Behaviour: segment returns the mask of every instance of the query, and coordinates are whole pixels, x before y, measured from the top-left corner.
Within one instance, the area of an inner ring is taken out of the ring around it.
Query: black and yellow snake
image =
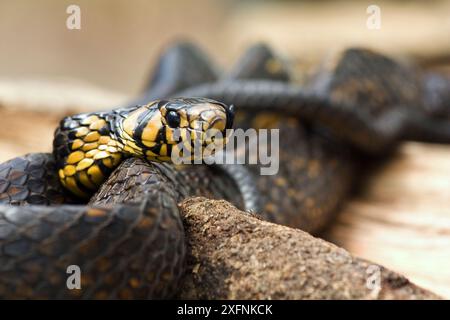
[[[371,154],[385,154],[402,139],[450,142],[447,99],[443,91],[413,71],[383,56],[364,50],[347,50],[330,70],[326,70],[307,85],[292,84],[287,69],[266,46],[254,46],[227,76],[219,78],[204,54],[190,44],[177,44],[168,50],[161,58],[145,95],[130,107],[71,116],[63,119],[55,134],[53,154],[31,154],[0,164],[0,230],[0,298],[168,298],[175,294],[184,269],[185,243],[182,223],[178,214],[177,203],[184,198],[197,195],[228,200],[240,208],[254,211],[269,220],[315,232],[321,230],[330,220],[353,185],[361,157]],[[259,176],[258,165],[173,165],[168,162],[179,141],[173,138],[173,129],[182,129],[181,141],[189,146],[194,138],[204,141],[202,133],[211,128],[223,131],[232,127],[233,119],[236,128],[280,128],[279,173],[272,176]],[[78,265],[82,272],[82,290],[70,290],[66,287],[67,269],[71,265]],[[446,79],[440,77],[437,82],[447,84]],[[230,105],[238,108],[235,117]]]

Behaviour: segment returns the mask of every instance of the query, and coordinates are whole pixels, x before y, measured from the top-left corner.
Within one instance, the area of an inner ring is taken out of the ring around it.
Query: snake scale
[[[167,298],[175,295],[184,270],[185,247],[183,227],[176,203],[191,195],[228,200],[240,208],[254,211],[265,219],[316,233],[329,223],[354,184],[362,157],[386,154],[402,140],[408,139],[448,143],[450,139],[448,96],[447,89],[450,81],[443,76],[425,73],[368,50],[349,49],[304,84],[293,83],[286,63],[264,45],[251,46],[230,72],[222,76],[201,50],[188,43],[177,43],[162,54],[144,95],[128,107],[66,117],[55,131],[54,154],[30,154],[15,158],[0,165],[0,298]],[[232,127],[233,119],[235,128],[280,128],[279,171],[276,175],[262,176],[258,174],[260,165],[174,165],[167,161],[175,149],[172,128],[184,129],[183,143],[189,144],[209,127],[222,131]],[[66,286],[68,265],[78,265],[82,271],[81,290],[68,290]]]

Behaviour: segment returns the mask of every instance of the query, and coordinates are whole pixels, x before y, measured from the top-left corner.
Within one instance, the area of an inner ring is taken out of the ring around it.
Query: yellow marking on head
[[[142,155],[142,150],[136,150],[127,145],[125,145],[122,149],[124,152],[135,155]]]
[[[179,142],[175,140],[174,135],[175,129],[167,127],[166,128],[165,132],[166,138],[166,140],[168,144],[175,144]]]
[[[147,150],[145,154],[146,154],[147,158],[148,157],[154,158],[158,156],[159,155],[155,153],[150,150]]]
[[[142,142],[145,146],[150,147],[154,147],[157,143],[153,141],[149,141],[143,140]]]
[[[187,140],[189,141],[184,141],[183,145],[185,150],[186,150],[192,153],[193,149],[191,142],[192,141]]]
[[[225,119],[227,115],[225,110],[221,109],[214,109],[215,114],[218,116],[225,117]]]
[[[82,137],[88,134],[91,131],[86,127],[80,127],[76,129],[76,133],[75,136],[78,137]]]
[[[191,128],[195,130],[202,130],[203,125],[203,121],[198,120],[194,120],[190,122],[190,128]]]
[[[155,113],[153,117],[149,120],[146,126],[143,130],[143,132],[141,138],[142,140],[150,141],[159,142],[155,140],[158,138],[157,137],[159,131],[162,126],[162,122],[161,115],[160,113]]]
[[[76,183],[76,179],[73,177],[66,177],[65,181],[67,187],[71,192],[80,197],[87,197],[88,195],[86,193],[79,189],[79,188]]]
[[[104,151],[99,151],[94,157],[95,160],[98,160],[106,158],[110,156],[110,154],[108,152]]]
[[[92,115],[88,117],[80,122],[83,125],[89,125],[94,122],[98,120],[99,119],[98,116],[94,115]]]
[[[67,165],[63,168],[64,172],[64,175],[67,176],[71,176],[75,174],[76,173],[76,169],[74,165]]]
[[[206,136],[206,135],[203,131],[193,130],[191,132],[191,140],[204,141]]]
[[[118,149],[114,147],[109,146],[106,148],[106,152],[107,151],[111,153],[115,153],[118,152]]]
[[[190,135],[191,130],[187,128],[180,128],[179,131],[181,140],[184,141],[190,141],[190,137],[191,133]]]
[[[178,126],[183,127],[188,127],[189,125],[189,123],[187,117],[180,115],[180,125]]]
[[[98,132],[94,131],[95,132],[91,132],[85,136],[83,140],[86,142],[92,142],[96,141],[100,138],[100,134]]]
[[[122,159],[122,154],[120,153],[112,153],[111,156],[113,161],[113,165],[116,166],[119,164]]]
[[[96,142],[90,142],[92,143],[87,143],[83,146],[82,150],[84,151],[88,151],[94,149],[98,147],[98,143]]]
[[[182,148],[177,144],[172,146],[172,156],[176,156],[180,158],[181,159],[192,159],[192,154],[189,156],[185,155],[184,152],[188,148]]]
[[[160,112],[163,117],[166,117],[167,113],[167,109],[165,105],[160,108]]]
[[[201,103],[203,104],[198,104],[193,108],[190,111],[189,116],[191,120],[196,119],[198,119],[203,112],[210,111],[211,109],[211,104],[207,103]]]
[[[104,180],[105,179],[98,165],[92,165],[87,171],[87,173],[92,180],[96,185],[100,185]]]
[[[72,144],[72,149],[75,150],[83,146],[84,144],[84,142],[80,139],[75,139]]]
[[[115,141],[113,140],[108,136],[101,136],[98,141],[99,144],[105,144],[114,143],[115,145]]]
[[[100,119],[90,124],[89,129],[92,130],[97,130],[97,131],[104,127],[107,124],[105,120],[104,119]]]
[[[216,120],[214,123],[210,128],[211,129],[216,129],[220,131],[221,131],[225,130],[226,126],[225,120],[221,120],[223,119],[220,120]]]
[[[134,131],[137,124],[137,121],[140,115],[144,112],[148,111],[148,109],[144,107],[142,107],[138,109],[129,114],[123,122],[123,129],[131,138],[133,135]]]
[[[78,178],[81,183],[86,187],[93,190],[97,189],[97,187],[96,185],[92,183],[87,174],[86,171],[80,171],[78,174]]]
[[[69,155],[66,161],[68,165],[69,164],[73,164],[77,163],[83,159],[84,157],[84,152],[80,151],[76,151],[69,154]]]
[[[216,110],[207,110],[209,111],[204,111],[201,115],[201,119],[203,120],[210,119],[216,116],[218,116],[217,112],[214,111]]]
[[[95,156],[99,151],[98,149],[95,149],[88,151],[85,155],[86,158],[91,158]]]
[[[104,151],[108,148],[107,147],[106,145],[100,145],[99,147],[98,145],[98,150],[103,151]]]
[[[126,140],[131,140],[133,139],[126,131],[122,130],[121,133],[122,138]]]
[[[58,172],[59,177],[62,181],[65,177],[64,171],[63,169],[59,169]]]
[[[127,139],[126,144],[136,150],[141,150],[141,148],[137,146],[135,142],[131,141],[128,141]]]
[[[109,168],[113,168],[113,166],[112,159],[110,158],[104,158],[102,161],[102,162],[105,166]]]
[[[76,167],[76,171],[81,171],[87,168],[93,164],[94,162],[94,160],[90,158],[86,158],[82,160],[81,160]]]
[[[161,156],[167,156],[167,144],[162,144],[159,152]]]

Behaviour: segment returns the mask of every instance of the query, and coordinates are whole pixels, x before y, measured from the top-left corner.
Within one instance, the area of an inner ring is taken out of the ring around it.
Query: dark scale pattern
[[[120,162],[123,156],[119,149],[114,131],[117,120],[125,110],[119,109],[111,112],[97,112],[80,114],[64,118],[55,132],[53,147],[53,153],[56,160],[56,168],[60,178],[65,187],[77,196],[86,198],[91,195],[97,190],[99,186]],[[127,108],[128,112],[133,109]]]
[[[172,164],[161,162],[152,162],[148,163],[141,159],[131,158],[124,161],[119,167],[102,186],[98,192],[91,200],[91,204],[103,204],[137,202],[150,190],[156,189],[162,190],[178,202],[190,196],[203,196],[214,199],[225,199],[230,201],[240,208],[244,208],[244,204],[240,193],[232,178],[228,176],[226,172],[218,168],[195,165],[184,165],[176,166]]]
[[[94,112],[90,113],[85,113],[63,118],[55,131],[53,143],[53,153],[56,159],[57,159],[62,163],[57,163],[57,167],[64,167],[66,158],[74,149],[72,145],[75,139],[79,138],[83,139],[86,135],[80,136],[76,136],[80,128],[85,128],[90,131],[89,128],[90,123],[83,124],[83,120],[85,120],[91,116],[96,116],[100,119],[104,119],[106,122],[105,128],[102,128],[104,135],[110,135],[111,131],[110,129],[111,123],[115,120],[114,113],[108,112]]]
[[[17,205],[32,204],[51,205],[67,203],[73,203],[74,199],[63,189],[58,180],[57,174],[55,176],[56,168],[54,158],[49,154],[28,154],[22,157],[18,157],[6,162],[0,164],[0,204],[10,204]]]
[[[225,198],[243,206],[239,191],[225,172],[204,166],[181,166],[176,168],[172,165],[163,163],[150,163],[134,158],[125,161],[104,184],[89,206],[31,206],[19,207],[0,205],[0,298],[118,298],[122,299],[149,298],[167,298],[173,296],[183,272],[185,249],[183,229],[178,213],[177,202],[190,195],[201,195],[213,198]],[[32,181],[23,179],[23,175],[30,174],[45,159],[52,164],[41,176],[47,176],[56,186],[52,156],[44,154],[33,154],[24,162],[22,158],[15,159],[2,165],[1,174],[11,186],[21,182],[20,187],[27,189],[27,182]],[[66,286],[67,275],[66,270],[69,265],[79,265],[82,274],[81,290],[68,290]],[[20,203],[26,205],[31,193]],[[7,188],[6,194],[13,189]]]
[[[21,207],[0,205],[0,298],[119,298],[123,299],[140,298],[166,298],[173,295],[184,266],[184,234],[175,199],[167,191],[165,185],[158,182],[141,185],[139,202],[118,205],[68,206],[29,206]],[[81,290],[68,290],[66,286],[67,275],[66,270],[69,265],[78,265],[81,269]],[[19,171],[18,167],[13,169]]]

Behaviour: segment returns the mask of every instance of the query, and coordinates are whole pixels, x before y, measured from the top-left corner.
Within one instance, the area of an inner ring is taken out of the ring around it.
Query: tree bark
[[[240,211],[225,201],[210,200],[203,198],[189,198],[180,204],[188,245],[188,271],[184,277],[178,297],[184,299],[438,299],[438,296],[411,283],[404,277],[379,265],[352,256],[345,250],[302,231],[264,221],[253,215]]]

